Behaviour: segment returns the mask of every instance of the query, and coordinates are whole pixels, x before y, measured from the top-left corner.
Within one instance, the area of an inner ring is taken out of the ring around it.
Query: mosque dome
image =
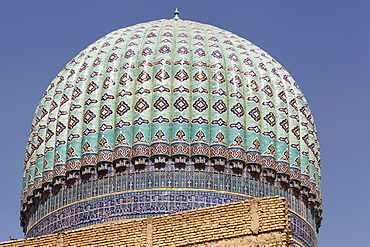
[[[27,238],[81,227],[102,222],[164,214],[263,196],[282,195],[290,201],[292,211],[297,215],[297,220],[302,219],[316,232],[321,222],[321,195],[320,150],[314,121],[305,97],[292,77],[275,59],[254,44],[232,33],[213,26],[179,19],[177,15],[175,19],[146,22],[114,31],[90,45],[69,62],[50,84],[37,107],[32,123],[26,151],[21,209],[21,221]]]

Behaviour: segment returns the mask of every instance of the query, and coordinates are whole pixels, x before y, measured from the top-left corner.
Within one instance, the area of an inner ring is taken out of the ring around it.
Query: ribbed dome
[[[192,165],[192,170],[245,178],[272,185],[278,189],[286,189],[307,198],[320,211],[321,199],[320,150],[313,118],[304,95],[289,73],[275,60],[264,51],[250,42],[231,33],[213,26],[182,20],[157,20],[114,31],[89,46],[68,63],[51,83],[41,100],[34,115],[26,152],[22,205],[24,224],[30,225],[27,221],[31,204],[37,206],[46,192],[56,195],[65,187],[70,188],[85,181],[99,180],[111,173],[123,173],[131,169],[135,173],[170,170],[181,171]],[[220,190],[239,192],[225,186]],[[158,187],[177,187],[174,185],[166,184]]]

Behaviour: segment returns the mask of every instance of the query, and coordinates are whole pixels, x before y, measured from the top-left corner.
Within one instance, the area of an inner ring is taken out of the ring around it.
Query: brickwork
[[[244,246],[289,246],[292,242],[291,238],[288,203],[285,198],[275,196],[250,200],[194,210],[168,215],[108,223],[61,233],[0,243],[0,247],[69,247],[92,246],[145,246],[149,247],[160,246],[195,246],[199,247]]]

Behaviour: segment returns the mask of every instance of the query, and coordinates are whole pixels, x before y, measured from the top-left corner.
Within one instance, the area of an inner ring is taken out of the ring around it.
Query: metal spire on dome
[[[180,19],[179,15],[180,13],[176,7],[176,11],[175,9],[174,14],[175,15],[173,19],[177,21],[177,20],[181,20]]]

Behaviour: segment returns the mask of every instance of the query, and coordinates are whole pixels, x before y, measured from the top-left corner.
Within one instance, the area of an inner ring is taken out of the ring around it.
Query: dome
[[[254,44],[234,34],[216,27],[176,18],[168,20],[158,20],[139,24],[114,31],[90,45],[69,62],[50,84],[38,105],[32,123],[26,151],[21,209],[21,221],[27,238],[86,226],[101,222],[175,212],[262,196],[282,195],[290,201],[292,211],[298,216],[291,221],[302,219],[314,230],[319,228],[321,217],[321,195],[320,150],[314,121],[305,97],[292,77],[275,59]],[[87,210],[95,213],[86,215]]]

